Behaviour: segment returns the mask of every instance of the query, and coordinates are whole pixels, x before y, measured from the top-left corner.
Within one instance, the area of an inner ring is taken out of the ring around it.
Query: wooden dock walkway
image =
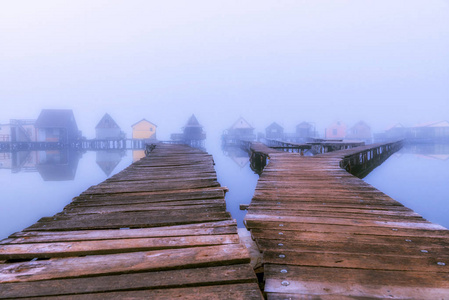
[[[158,144],[149,155],[106,181],[90,188],[76,198],[59,213],[54,216],[43,218],[33,225],[0,242],[0,299],[43,297],[47,299],[216,299],[263,299],[252,266],[247,249],[239,240],[236,223],[227,211],[224,197],[226,189],[218,184],[211,156],[201,151],[186,146]]]
[[[277,151],[260,144],[252,144],[251,151],[255,154],[269,156],[269,162],[261,174],[245,220],[245,224],[263,254],[263,262],[265,283],[264,291],[268,299],[449,299],[449,231],[441,226],[428,222],[419,215],[358,178],[345,171],[342,167],[355,168],[356,161],[361,162],[389,149],[395,145],[372,145],[307,157],[294,153]]]

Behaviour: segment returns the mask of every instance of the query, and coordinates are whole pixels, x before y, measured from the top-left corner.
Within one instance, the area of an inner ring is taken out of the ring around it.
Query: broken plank
[[[99,255],[71,258],[59,258],[48,260],[6,264],[0,265],[0,282],[4,283],[9,282],[17,282],[67,278],[109,274],[118,274],[169,269],[184,268],[191,268],[203,266],[213,266],[248,263],[250,262],[248,251],[244,245],[240,244],[231,244],[227,245],[161,250],[145,252],[136,252],[119,254]]]

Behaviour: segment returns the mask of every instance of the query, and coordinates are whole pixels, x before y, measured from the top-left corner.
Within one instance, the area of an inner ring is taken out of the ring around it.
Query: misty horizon
[[[0,123],[8,123],[9,119],[36,119],[42,109],[73,109],[79,128],[87,138],[93,137],[95,125],[108,112],[129,136],[132,124],[144,118],[158,125],[158,138],[164,140],[183,127],[193,112],[208,134],[220,134],[242,115],[259,131],[276,121],[290,133],[300,121],[314,122],[321,136],[326,126],[337,119],[350,126],[363,119],[376,133],[397,122],[409,127],[422,122],[449,120],[449,2],[441,0],[423,1],[260,1],[255,3],[193,1],[164,3],[138,0],[124,3],[119,1],[17,1],[5,3],[0,12],[0,37],[3,46],[0,51],[1,79],[0,98],[3,104],[0,114]]]

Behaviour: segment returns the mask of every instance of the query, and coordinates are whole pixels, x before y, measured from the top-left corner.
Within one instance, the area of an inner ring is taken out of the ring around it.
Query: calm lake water
[[[7,153],[0,153],[0,182],[2,189],[0,216],[0,240],[11,234],[33,224],[42,217],[49,216],[59,212],[75,197],[92,185],[97,184],[128,166],[137,155],[131,151],[123,152],[88,152],[80,154],[76,152],[41,151],[24,153],[9,158]],[[431,221],[449,228],[449,146],[444,146],[421,148],[412,147],[406,148],[395,154],[365,178],[367,182],[419,213]],[[206,145],[207,151],[213,155],[219,182],[230,189],[226,196],[228,209],[241,227],[245,211],[240,211],[239,205],[250,203],[257,182],[258,176],[250,169],[248,157],[245,152],[235,148],[221,149],[219,138],[207,141]]]
[[[449,229],[449,144],[444,145],[424,145],[406,146],[398,152],[393,155],[386,161],[367,176],[364,180],[375,187],[399,202],[415,211],[431,222],[439,224]]]

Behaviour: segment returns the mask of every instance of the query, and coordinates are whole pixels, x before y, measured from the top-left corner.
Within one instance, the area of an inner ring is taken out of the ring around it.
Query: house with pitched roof
[[[346,133],[347,125],[340,121],[335,121],[326,128],[325,133],[325,139],[344,139],[346,135]]]
[[[449,121],[441,121],[439,122],[432,122],[416,125],[410,128],[410,134],[409,138],[415,141],[449,142]]]
[[[183,138],[186,140],[202,140],[206,139],[206,135],[203,130],[203,126],[201,125],[200,124],[194,114],[192,114],[192,115],[187,122],[184,128],[183,129]]]
[[[202,149],[204,146],[204,141],[206,138],[206,134],[203,130],[203,127],[198,121],[194,114],[188,119],[186,124],[183,128],[183,133],[175,133],[171,134],[171,140],[175,141],[175,142],[187,144],[193,147],[200,148]]]
[[[222,137],[222,141],[223,145],[238,145],[240,140],[249,141],[253,141],[256,139],[256,135],[254,133],[254,127],[247,121],[244,118],[240,117],[231,127],[224,131]]]
[[[70,143],[79,140],[81,137],[81,133],[78,129],[72,109],[43,109],[40,114],[34,125],[36,129],[37,137],[37,141],[44,142],[49,142]]]
[[[155,140],[156,138],[156,133],[157,125],[145,119],[143,119],[138,122],[132,125],[132,138],[134,139],[151,140]]]
[[[275,122],[272,122],[265,130],[265,137],[268,139],[275,139],[282,140],[284,137],[284,129],[282,126]]]
[[[371,143],[372,141],[372,133],[371,128],[368,124],[363,121],[359,121],[348,130],[345,138],[350,140],[354,140],[363,141],[366,143]]]
[[[302,140],[305,140],[310,138],[314,138],[317,136],[315,126],[313,123],[307,122],[302,122],[296,126],[296,137]]]
[[[124,133],[112,117],[107,113],[106,113],[99,122],[95,128],[96,132],[96,139],[101,140],[114,140],[126,138]]]

